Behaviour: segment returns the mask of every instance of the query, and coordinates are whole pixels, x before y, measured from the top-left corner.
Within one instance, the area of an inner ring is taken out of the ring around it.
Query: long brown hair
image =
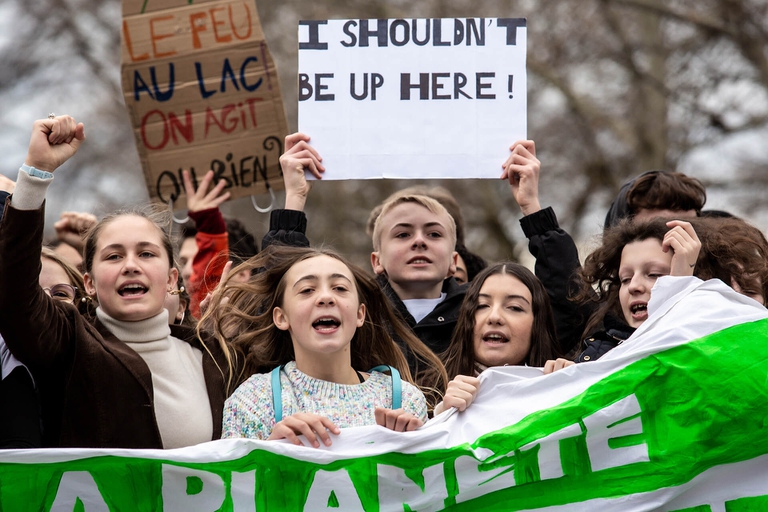
[[[331,250],[274,245],[232,270],[225,281],[212,296],[211,303],[200,322],[199,330],[203,326],[213,332],[216,337],[232,349],[232,358],[241,360],[243,364],[232,363],[242,369],[230,385],[236,386],[252,374],[267,372],[294,359],[294,352],[290,334],[277,328],[273,321],[273,308],[282,307],[286,285],[283,278],[290,268],[298,262],[318,256],[329,256],[342,262],[352,272],[360,301],[366,305],[366,315],[364,325],[357,329],[351,341],[351,364],[353,368],[364,371],[382,364],[395,367],[406,381],[414,382],[403,354],[389,333],[394,332],[420,358],[436,369],[440,377],[439,382],[429,384],[443,386],[447,383],[445,371],[439,359],[410,330],[397,315],[375,279]],[[252,276],[248,282],[240,283],[230,278],[246,269]]]
[[[532,366],[543,366],[547,360],[558,357],[557,339],[553,313],[548,296],[542,282],[529,270],[518,263],[506,262],[493,265],[480,272],[470,285],[461,306],[457,323],[450,345],[443,355],[447,372],[450,378],[460,375],[474,375],[476,361],[474,347],[475,314],[477,310],[481,288],[488,277],[495,275],[510,275],[520,280],[531,292],[532,302],[533,322],[531,336],[531,347],[525,362]]]

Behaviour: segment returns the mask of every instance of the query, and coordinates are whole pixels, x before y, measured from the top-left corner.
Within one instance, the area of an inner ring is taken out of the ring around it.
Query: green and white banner
[[[547,376],[534,368],[496,368],[485,371],[477,400],[465,413],[447,412],[414,433],[395,433],[379,427],[348,428],[333,438],[333,447],[316,449],[293,446],[283,442],[219,441],[179,450],[106,450],[84,449],[0,452],[0,511],[203,511],[328,510],[402,511],[469,510],[628,511],[653,510],[697,512],[768,511],[768,310],[717,281],[670,277],[660,279],[654,289],[649,318],[631,339],[596,362],[574,366]]]

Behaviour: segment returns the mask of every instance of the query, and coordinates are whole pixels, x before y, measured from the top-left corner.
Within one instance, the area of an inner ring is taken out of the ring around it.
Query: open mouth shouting
[[[312,327],[316,332],[323,333],[330,333],[334,332],[339,328],[340,324],[340,320],[334,317],[330,316],[325,316],[320,318],[319,318],[312,323]]]
[[[504,334],[500,332],[496,331],[490,331],[483,334],[482,339],[484,343],[492,345],[500,345],[509,342],[509,338]]]
[[[632,316],[633,320],[639,321],[643,321],[647,319],[648,315],[647,308],[647,302],[637,301],[630,304],[630,312]]]
[[[128,283],[121,286],[118,290],[118,294],[122,297],[135,297],[142,296],[148,292],[148,288],[140,283]]]
[[[408,265],[413,265],[417,266],[422,265],[428,265],[432,263],[430,259],[423,256],[418,256],[408,260]]]

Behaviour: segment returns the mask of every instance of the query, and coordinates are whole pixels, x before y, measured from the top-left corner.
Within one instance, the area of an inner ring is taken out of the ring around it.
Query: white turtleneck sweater
[[[212,414],[202,367],[203,352],[183,341],[171,336],[167,310],[163,309],[160,314],[144,320],[132,322],[119,321],[111,317],[100,308],[96,308],[97,317],[118,339],[124,342],[139,354],[149,367],[152,375],[154,411],[164,448],[168,449],[188,446],[212,440]]]

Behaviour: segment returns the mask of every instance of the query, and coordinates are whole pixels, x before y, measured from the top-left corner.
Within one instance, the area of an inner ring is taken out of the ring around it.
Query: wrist
[[[54,177],[52,173],[29,164],[25,160],[25,164],[21,166],[20,170],[34,177],[44,179],[50,179]]]
[[[226,223],[218,207],[194,211],[188,211],[188,215],[194,221],[198,231],[209,234],[222,234],[226,232]]]
[[[287,194],[285,202],[285,209],[288,210],[303,211],[304,209],[307,197],[302,195],[294,194]]]
[[[525,216],[535,213],[541,210],[540,202],[537,200],[531,202],[524,205],[520,205],[521,211]]]

